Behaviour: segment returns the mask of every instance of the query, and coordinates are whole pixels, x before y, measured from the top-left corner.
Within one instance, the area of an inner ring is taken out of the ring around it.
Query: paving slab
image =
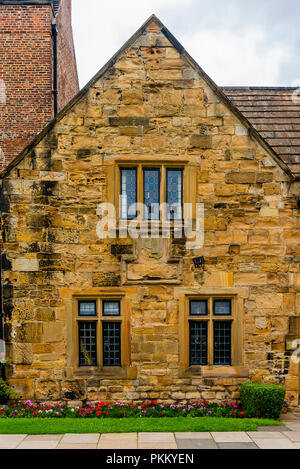
[[[27,435],[6,435],[2,434],[4,435],[0,435],[0,449],[14,449],[25,439]]]
[[[197,439],[208,440],[213,438],[209,432],[186,432],[188,433],[180,432],[175,432],[175,438],[178,440],[192,439],[195,440]]]
[[[176,443],[160,443],[155,442],[151,443],[138,443],[138,449],[161,449],[165,450],[170,449],[176,449],[178,448]]]
[[[60,444],[57,448],[57,449],[72,450],[83,450],[81,449],[95,450],[97,449],[97,445],[95,444],[87,444],[89,443],[81,444],[73,444],[69,443],[71,444]]]
[[[271,449],[269,450],[278,449],[296,449],[295,447],[295,443],[293,443],[289,440],[287,438],[283,439],[256,439],[255,437],[254,441],[260,449]]]
[[[300,442],[300,431],[287,431],[282,433],[292,441],[295,442]]]
[[[286,430],[296,431],[300,431],[300,424],[288,424],[286,428]]]
[[[259,433],[260,432],[283,432],[288,429],[284,426],[269,426],[263,427],[264,426],[258,428]]]
[[[173,433],[151,433],[145,432],[143,433],[139,433],[138,436],[138,443],[142,443],[140,444],[147,443],[176,443],[175,438]]]
[[[18,445],[16,449],[20,449],[24,450],[28,449],[42,449],[53,450],[57,448],[58,442],[56,441],[23,441]]]
[[[28,435],[24,440],[24,442],[35,441],[51,441],[58,442],[62,439],[63,435],[62,434],[60,435]]]
[[[62,444],[97,444],[100,437],[100,434],[70,434],[70,433],[64,435],[61,441]]]
[[[232,450],[239,449],[237,450],[243,449],[247,450],[251,449],[255,449],[257,450],[259,449],[257,445],[254,443],[218,443],[217,447],[219,448],[217,449],[227,449]]]
[[[216,443],[214,442],[212,438],[208,439],[189,439],[191,440],[183,439],[177,439],[177,443],[178,449],[187,449],[185,450],[192,449],[216,449],[218,448]]]
[[[6,434],[0,434],[0,444],[13,443],[19,443],[25,439],[27,435],[25,434],[10,434],[12,435]]]
[[[212,432],[211,434],[214,440],[218,443],[252,443],[252,441],[246,432]]]
[[[99,441],[98,445],[98,449],[137,449],[137,445],[138,437],[137,433],[132,433],[128,434],[106,434],[102,435]]]
[[[248,435],[253,439],[269,439],[273,440],[278,439],[284,440],[286,438],[284,434],[281,432],[276,432],[262,431],[258,431],[256,432],[248,432]]]

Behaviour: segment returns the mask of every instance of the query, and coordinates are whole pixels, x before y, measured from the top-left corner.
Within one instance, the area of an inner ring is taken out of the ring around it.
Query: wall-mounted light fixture
[[[205,264],[205,260],[204,257],[196,257],[198,258],[194,258],[193,261],[195,268],[198,269],[202,268]]]

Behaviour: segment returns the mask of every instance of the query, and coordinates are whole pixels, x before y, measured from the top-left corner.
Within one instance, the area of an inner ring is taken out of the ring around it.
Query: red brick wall
[[[60,7],[56,18],[56,22],[58,30],[58,92],[59,90],[58,99],[58,109],[61,110],[79,90],[77,70],[75,54],[74,48],[72,27],[71,20],[71,0],[61,0]]]
[[[2,166],[7,164],[24,148],[52,117],[52,50],[51,19],[52,11],[50,5],[36,6],[0,5],[0,79],[4,81],[6,90],[6,102],[0,104],[0,146],[2,150]]]
[[[51,28],[52,10],[50,5],[0,5],[0,169],[7,165],[13,158],[19,154],[53,117],[53,44]],[[58,41],[58,68],[59,108],[63,107],[78,90],[78,84],[71,23],[71,0],[63,0],[57,18],[57,22],[59,30]],[[4,86],[6,92],[5,101],[3,95]]]

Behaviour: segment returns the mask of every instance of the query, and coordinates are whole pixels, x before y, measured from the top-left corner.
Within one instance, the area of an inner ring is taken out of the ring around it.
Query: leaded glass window
[[[120,209],[121,213],[121,219],[132,219],[136,218],[137,214],[136,208],[130,210],[130,207],[137,203],[137,168],[121,168],[121,205]]]
[[[76,351],[78,359],[77,366],[82,367],[87,367],[98,366],[100,369],[107,366],[122,366],[121,335],[124,327],[124,322],[122,304],[122,299],[110,298],[95,298],[90,300],[78,299],[76,309],[76,325],[78,337],[78,345]],[[124,342],[126,347],[126,343],[127,335]]]
[[[231,365],[231,326],[232,328],[231,322],[221,321],[214,321],[214,365],[218,365],[229,366]]]
[[[230,316],[231,314],[231,301],[229,300],[215,300],[214,303],[214,315],[219,316]]]
[[[144,215],[144,219],[155,220],[159,220],[160,216],[159,215],[160,193],[160,169],[144,169],[144,204],[146,207]]]
[[[97,351],[96,328],[96,322],[79,322],[79,366],[96,366],[97,362]]]
[[[118,301],[103,301],[103,315],[106,316],[120,316],[120,302]]]
[[[200,321],[202,322],[191,321],[190,324],[190,365],[192,366],[194,365],[203,366],[207,365],[207,338],[208,326],[207,322]]]
[[[193,316],[205,316],[208,314],[207,307],[207,302],[206,300],[203,300],[199,301],[191,301],[190,304],[190,315]]]
[[[121,366],[121,339],[120,322],[104,322],[103,325],[103,366]]]
[[[167,169],[166,174],[167,203],[168,209],[168,220],[181,220],[182,218],[183,191],[183,171],[180,169]]]
[[[233,307],[233,300],[219,297],[210,296],[206,298],[194,298],[189,300],[189,316],[190,338],[189,348],[190,360],[190,365],[202,365],[231,366],[233,360],[235,360],[236,354],[232,355],[232,338],[236,325],[234,317],[236,308]]]
[[[80,301],[79,304],[79,315],[82,316],[95,316],[96,314],[96,302],[94,301]]]

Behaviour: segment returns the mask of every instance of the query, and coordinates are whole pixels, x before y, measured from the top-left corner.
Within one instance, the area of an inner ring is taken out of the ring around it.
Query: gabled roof
[[[287,165],[295,176],[300,176],[300,103],[298,88],[268,87],[223,87],[221,89],[251,123],[260,134]]]
[[[207,84],[216,94],[219,98],[232,112],[248,130],[253,139],[257,141],[272,157],[281,168],[291,179],[296,179],[287,164],[282,160],[270,145],[255,128],[247,118],[225,94],[204,71],[190,55],[186,52],[184,48],[172,34],[155,15],[151,15],[150,17],[141,27],[88,83],[60,112],[43,130],[0,174],[0,178],[4,178],[24,157],[32,151],[32,150],[44,137],[68,112],[89,90],[95,84],[123,55],[136,41],[146,30],[151,23],[156,22],[161,31],[174,47],[189,64],[195,70],[200,74],[202,78]]]
[[[0,4],[7,5],[49,5],[51,4],[54,14],[55,17],[57,13],[60,5],[60,0],[0,0]]]

